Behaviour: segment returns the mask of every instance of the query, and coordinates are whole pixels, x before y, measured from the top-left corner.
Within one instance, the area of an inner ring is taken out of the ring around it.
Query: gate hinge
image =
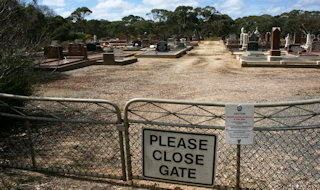
[[[125,127],[124,124],[117,124],[116,126],[118,131],[125,131]]]

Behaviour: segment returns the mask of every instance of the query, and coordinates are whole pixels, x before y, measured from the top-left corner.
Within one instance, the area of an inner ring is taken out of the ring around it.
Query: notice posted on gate
[[[144,128],[142,132],[143,134],[143,175],[145,179],[167,182],[177,183],[200,186],[208,186],[210,187],[214,185],[216,150],[217,137],[213,134],[203,134],[193,133],[174,131],[170,131]]]
[[[250,104],[226,104],[226,114],[225,125],[226,123],[225,130],[225,140],[227,144],[253,144],[253,140],[254,134],[253,130],[254,124],[254,105]]]

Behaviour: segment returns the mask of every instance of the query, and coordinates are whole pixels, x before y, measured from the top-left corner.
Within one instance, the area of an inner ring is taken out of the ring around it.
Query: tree
[[[86,22],[85,17],[91,14],[92,12],[89,8],[85,7],[80,7],[82,8],[78,8],[73,12],[72,13],[70,17],[72,18],[73,22],[77,23],[76,24],[76,28],[77,28],[79,32],[81,32],[85,33],[86,31],[85,32],[86,26]]]
[[[35,81],[33,79],[34,74],[32,67],[34,63],[36,51],[47,42],[44,33],[46,30],[46,23],[44,14],[35,6],[31,4],[27,5],[24,2],[15,0],[2,0],[0,3],[0,74],[0,92],[24,95],[30,95],[33,91],[32,87]]]

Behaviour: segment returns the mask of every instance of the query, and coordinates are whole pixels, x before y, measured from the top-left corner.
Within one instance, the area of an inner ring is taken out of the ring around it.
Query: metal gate
[[[54,172],[64,174],[69,174],[120,179],[126,180],[126,174],[123,141],[121,112],[117,105],[105,100],[83,99],[57,98],[45,98],[18,96],[6,94],[0,94],[0,115],[1,119],[0,148],[0,166]]]
[[[0,112],[1,122],[0,145],[0,166],[78,175],[118,179],[144,179],[142,175],[142,128],[146,128],[212,134],[217,135],[217,142],[215,182],[215,188],[282,189],[320,189],[320,99],[295,102],[260,104],[254,104],[255,110],[254,145],[231,145],[225,143],[225,103],[211,103],[167,100],[145,99],[134,99],[128,102],[124,109],[124,120],[121,119],[121,112],[117,105],[105,100],[52,98],[27,97],[4,94],[0,94]]]
[[[128,102],[124,110],[124,121],[126,128],[126,147],[128,175],[129,179],[143,179],[142,172],[142,132],[142,128],[163,129],[174,131],[183,131],[212,134],[216,134],[218,138],[216,158],[217,157],[215,181],[215,188],[221,189],[228,188],[269,189],[320,189],[320,100],[303,101],[287,103],[255,104],[254,137],[254,144],[250,145],[231,145],[225,143],[225,103],[210,103],[166,100],[146,99],[135,99]]]

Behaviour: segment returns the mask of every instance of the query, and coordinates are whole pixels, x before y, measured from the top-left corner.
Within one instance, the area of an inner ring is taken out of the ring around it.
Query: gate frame
[[[170,104],[183,105],[206,106],[225,107],[226,103],[204,102],[197,101],[177,100],[165,99],[143,98],[134,98],[127,102],[124,109],[124,120],[125,132],[126,158],[127,168],[128,180],[133,180],[132,166],[131,162],[132,162],[131,158],[130,141],[129,132],[130,122],[128,117],[129,115],[130,105],[134,103],[140,102],[149,103],[157,103]],[[254,107],[258,108],[277,107],[286,106],[293,107],[299,105],[320,104],[320,99],[310,99],[312,100],[292,101],[273,103],[253,103]],[[254,127],[253,131],[277,131],[292,130],[311,129],[315,129],[320,128],[320,125],[310,126],[288,127]],[[241,189],[240,184],[241,171],[240,170],[241,162],[240,164],[241,156],[241,145],[237,145],[236,152],[237,161],[236,176],[236,184],[235,189]],[[214,129],[225,129],[225,126],[211,126],[207,128]],[[150,122],[138,122],[136,123],[149,124],[160,124],[161,126],[161,122],[154,123]],[[190,127],[183,124],[179,125],[175,124],[170,124],[179,127]],[[320,115],[320,111],[316,113],[313,113],[313,116]],[[164,126],[170,123],[162,123]],[[197,128],[197,125],[194,125],[194,128]],[[237,104],[243,104],[242,102]]]
[[[114,124],[119,136],[119,145],[121,160],[122,174],[121,178],[123,181],[127,181],[126,173],[126,169],[124,147],[123,127],[123,121],[121,116],[121,112],[118,106],[114,103],[110,101],[102,99],[88,99],[66,98],[40,97],[28,96],[15,95],[3,93],[0,93],[0,98],[20,100],[29,101],[27,100],[50,102],[67,102],[96,104],[100,103],[109,105],[114,108],[113,112],[116,114],[117,118],[116,122],[102,121],[84,121],[78,120],[58,119],[39,117],[27,116],[20,112],[16,110],[10,105],[6,104],[4,101],[0,100],[1,104],[2,103],[12,110],[20,114],[20,115],[16,114],[4,113],[0,112],[0,116],[24,120],[27,130],[28,142],[30,150],[32,165],[32,169],[36,170],[36,163],[34,150],[32,145],[31,132],[29,121],[32,120],[54,122],[79,123],[98,124]],[[64,173],[75,174],[80,175],[87,176],[100,177],[90,172],[69,172],[71,171],[66,172],[62,169]],[[24,166],[20,166],[25,169],[31,169]],[[10,165],[3,164],[8,167],[10,167]],[[12,164],[14,165],[13,168],[17,164]],[[103,175],[106,176],[111,176],[109,175]]]

